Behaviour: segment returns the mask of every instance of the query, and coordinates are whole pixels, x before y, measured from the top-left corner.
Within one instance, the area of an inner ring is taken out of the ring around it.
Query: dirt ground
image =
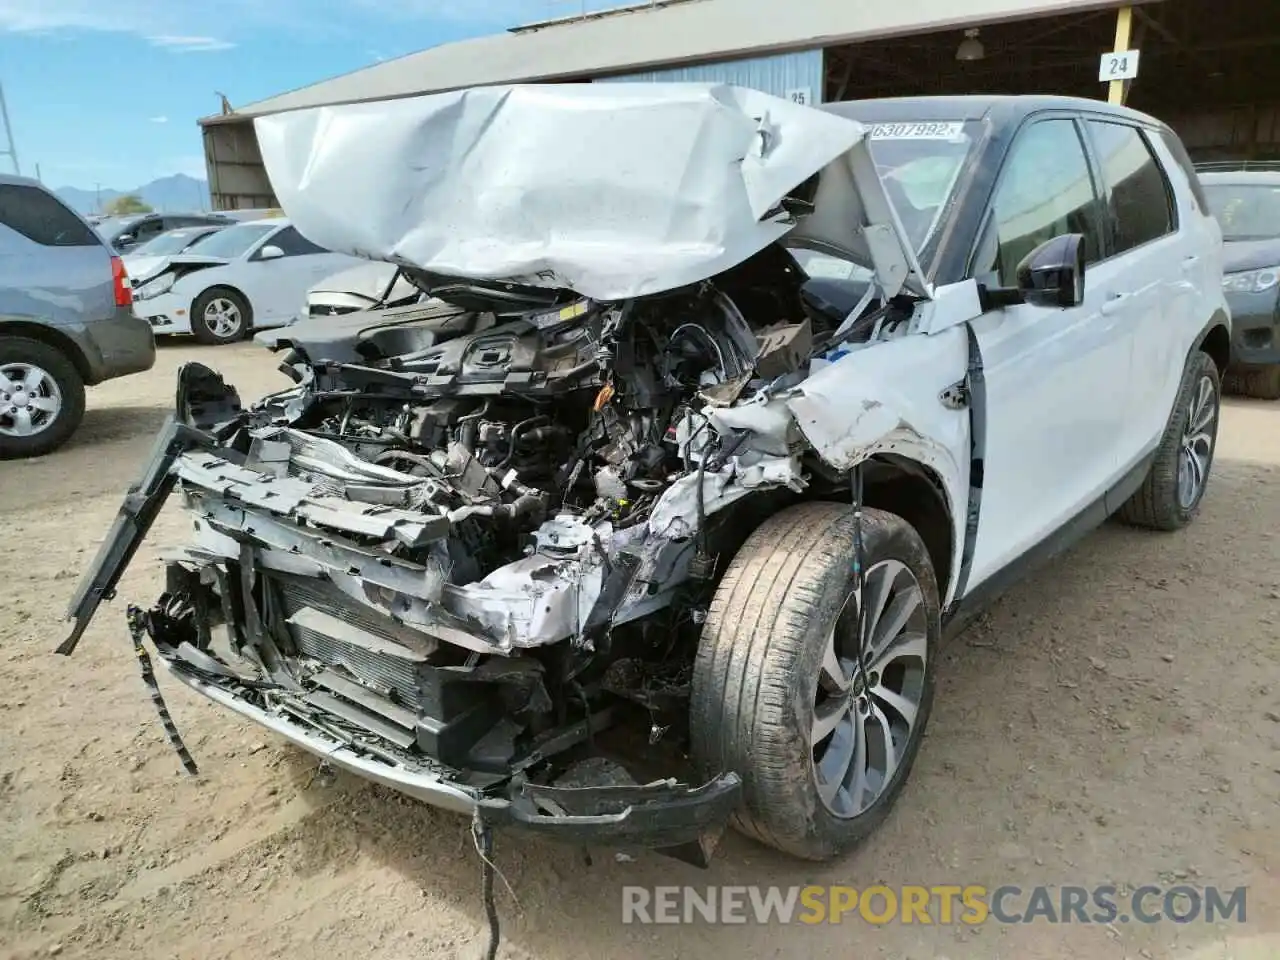
[[[856,957],[1044,960],[1171,957],[1215,960],[1280,957],[1280,404],[1229,400],[1213,479],[1198,522],[1182,534],[1160,536],[1109,525],[1008,596],[946,652],[930,731],[911,781],[886,825],[859,852],[825,868],[797,863],[730,835],[709,872],[653,856],[624,861],[600,850],[588,868],[578,851],[501,833],[496,858],[519,903],[498,886],[507,958]],[[465,821],[325,770],[307,757],[161,677],[173,713],[202,769],[189,779],[166,744],[123,632],[122,600],[150,603],[161,587],[158,552],[183,534],[181,518],[170,512],[73,659],[51,653],[65,629],[60,619],[81,568],[90,560],[171,401],[176,366],[192,356],[217,366],[248,397],[285,385],[270,354],[249,344],[231,348],[163,347],[155,371],[93,389],[84,425],[68,448],[42,460],[0,464],[0,525],[6,545],[0,594],[0,956],[91,958],[444,958],[476,956],[484,940],[478,866]],[[706,884],[1108,884],[1134,889],[1145,884],[1249,885],[1247,924],[872,926],[858,920],[829,926],[642,926],[621,924],[622,885]]]

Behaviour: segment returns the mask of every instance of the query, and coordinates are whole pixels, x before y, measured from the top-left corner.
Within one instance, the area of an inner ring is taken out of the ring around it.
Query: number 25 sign
[[[1135,79],[1138,73],[1140,50],[1135,50],[1110,52],[1103,54],[1100,61],[1099,82]]]

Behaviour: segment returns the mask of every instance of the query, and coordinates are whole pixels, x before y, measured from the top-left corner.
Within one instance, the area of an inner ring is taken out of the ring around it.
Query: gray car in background
[[[1227,385],[1241,394],[1261,399],[1280,400],[1280,162],[1235,163],[1200,164],[1199,175],[1210,210],[1222,225],[1224,248],[1224,289],[1233,320],[1231,356]]]
[[[103,217],[93,222],[94,229],[118,253],[130,253],[162,234],[178,228],[212,225],[225,226],[235,222],[233,218],[214,213],[153,213],[145,213]]]
[[[82,218],[35,180],[0,174],[0,460],[50,453],[72,435],[84,415],[85,386],[152,368],[156,350],[150,326],[132,313],[132,291],[122,260]]]

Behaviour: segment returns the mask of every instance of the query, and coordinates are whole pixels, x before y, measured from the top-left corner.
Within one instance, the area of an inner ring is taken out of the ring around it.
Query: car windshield
[[[184,251],[197,239],[205,235],[207,231],[201,228],[186,228],[173,230],[159,235],[146,243],[138,247],[133,251],[133,255],[144,256],[166,256]]]
[[[1280,184],[1217,184],[1203,183],[1204,191],[1210,210],[1220,223],[1225,241],[1260,240],[1280,237]]]
[[[936,233],[948,201],[953,193],[972,147],[974,124],[963,121],[931,120],[868,123],[868,140],[872,156],[886,191],[916,252],[921,253]],[[793,248],[792,252],[810,276],[843,280],[870,280],[871,271],[843,258]]]
[[[922,251],[937,228],[946,202],[952,193],[973,143],[963,121],[932,120],[926,121],[875,123],[869,127],[870,150],[888,194],[916,251]]]
[[[233,259],[246,253],[265,237],[278,229],[279,224],[239,224],[213,233],[194,244],[187,252],[214,257]]]

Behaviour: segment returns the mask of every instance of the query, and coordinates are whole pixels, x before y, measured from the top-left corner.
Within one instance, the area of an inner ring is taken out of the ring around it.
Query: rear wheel
[[[1133,525],[1167,531],[1182,529],[1194,519],[1206,490],[1215,451],[1220,409],[1221,386],[1217,366],[1207,354],[1198,351],[1185,370],[1173,408],[1150,470],[1142,486],[1118,511],[1118,518]]]
[[[694,670],[691,704],[691,735],[694,757],[707,775],[736,770],[744,779],[743,806],[735,816],[735,827],[771,846],[805,859],[828,860],[847,850],[873,830],[886,817],[913,765],[930,712],[934,689],[934,652],[941,633],[938,589],[926,549],[914,529],[901,518],[875,509],[863,512],[866,614],[861,637],[852,578],[854,547],[852,511],[846,504],[809,502],[780,512],[760,527],[737,554],[719,586],[702,634]]]
[[[251,328],[252,312],[248,303],[241,294],[228,288],[215,287],[200,294],[194,301],[191,311],[191,327],[193,335],[202,343],[213,345],[235,342],[244,338]]]
[[[70,437],[82,420],[85,407],[84,383],[75,366],[65,354],[49,344],[25,338],[0,336],[0,459],[13,459],[43,455],[59,447]]]

